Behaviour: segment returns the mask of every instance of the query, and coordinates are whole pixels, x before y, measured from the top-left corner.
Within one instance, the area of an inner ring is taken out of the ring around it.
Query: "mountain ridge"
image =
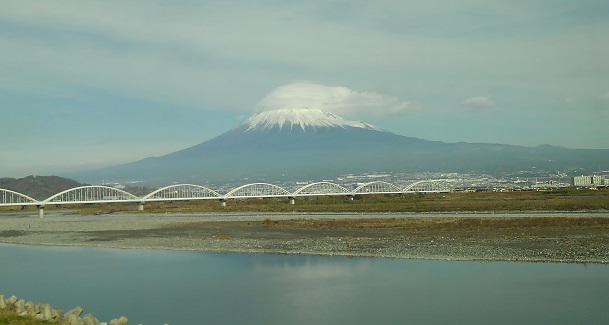
[[[458,172],[496,174],[510,171],[534,168],[577,172],[594,169],[609,162],[609,150],[581,149],[568,149],[547,145],[532,147],[486,143],[448,143],[405,136],[382,130],[363,122],[349,121],[316,109],[287,109],[259,113],[238,126],[214,138],[196,145],[158,157],[151,157],[135,162],[107,168],[66,175],[71,178],[94,183],[104,179],[113,181],[142,180],[162,184],[169,182],[192,182],[190,183],[240,181],[296,180],[329,178],[351,173],[442,172]]]

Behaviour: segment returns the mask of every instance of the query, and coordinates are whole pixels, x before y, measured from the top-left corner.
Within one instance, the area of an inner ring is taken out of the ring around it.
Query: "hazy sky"
[[[0,1],[0,176],[20,177],[32,174],[44,175],[117,164],[169,153],[204,141],[233,128],[257,111],[286,106],[318,106],[348,119],[362,120],[398,134],[448,142],[488,142],[525,145],[553,144],[572,148],[609,148],[609,3],[605,0],[565,0],[355,1],[23,1]]]

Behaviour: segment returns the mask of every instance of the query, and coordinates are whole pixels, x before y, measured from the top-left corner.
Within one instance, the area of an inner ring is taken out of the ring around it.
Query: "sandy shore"
[[[39,245],[89,246],[123,248],[185,250],[216,252],[331,255],[456,260],[561,262],[578,263],[609,263],[609,213],[461,214],[212,214],[182,215],[164,214],[144,215],[140,214],[126,215],[119,214],[91,216],[49,214],[42,219],[30,214],[0,214],[0,243]]]

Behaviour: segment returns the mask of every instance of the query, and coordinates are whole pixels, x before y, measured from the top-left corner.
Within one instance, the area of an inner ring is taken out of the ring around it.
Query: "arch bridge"
[[[357,195],[421,193],[451,192],[449,180],[421,180],[402,188],[394,184],[381,181],[375,181],[362,184],[350,190],[343,186],[335,183],[323,181],[305,185],[292,192],[280,186],[267,183],[252,183],[237,187],[223,194],[207,187],[190,184],[178,184],[164,187],[156,190],[142,197],[136,196],[126,191],[106,186],[83,186],[69,189],[53,195],[45,200],[40,201],[21,193],[6,189],[0,189],[0,206],[37,206],[39,210],[39,216],[43,218],[45,205],[52,204],[56,205],[73,204],[118,203],[137,203],[142,211],[146,202],[165,201],[207,200],[211,199],[218,200],[224,207],[227,199],[262,198],[288,198],[293,205],[296,198],[310,196],[344,196],[352,198]]]

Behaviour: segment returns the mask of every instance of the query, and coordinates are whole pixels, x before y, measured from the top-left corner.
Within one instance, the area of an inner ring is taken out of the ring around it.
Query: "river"
[[[317,324],[605,324],[609,321],[609,265],[446,261],[273,255],[220,254],[199,252],[93,248],[28,246],[0,244],[0,294],[13,295],[36,302],[48,302],[55,308],[69,309],[80,306],[103,322],[124,314],[130,324]]]

